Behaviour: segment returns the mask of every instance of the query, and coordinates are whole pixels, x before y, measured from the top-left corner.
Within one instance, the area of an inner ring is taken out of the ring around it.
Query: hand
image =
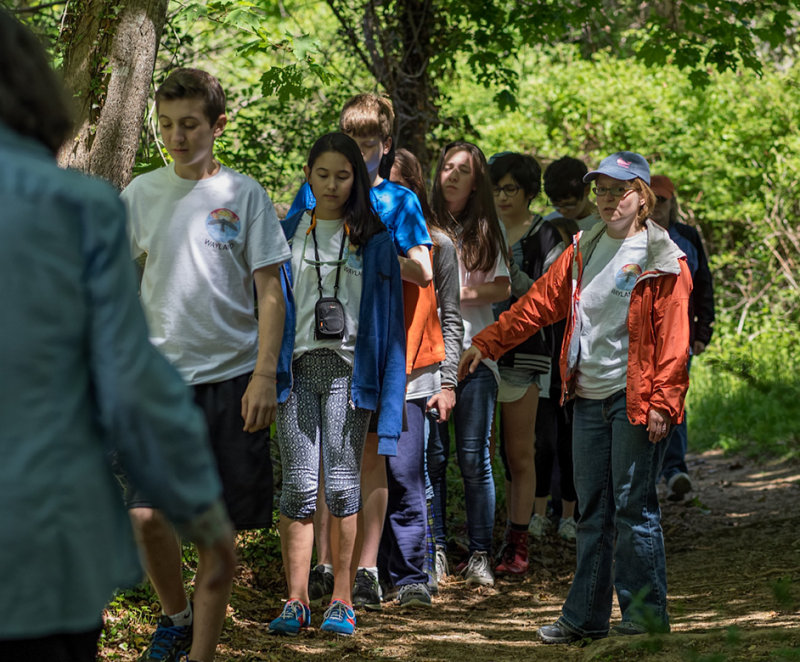
[[[442,422],[447,421],[451,412],[455,405],[456,399],[454,390],[450,388],[442,388],[441,392],[436,394],[429,399],[426,405],[426,410],[437,408],[440,414],[438,422]]]
[[[649,441],[653,443],[657,443],[666,437],[670,429],[670,420],[668,415],[662,410],[652,408],[648,413],[648,419],[647,430],[649,433]]]
[[[703,341],[695,340],[692,347],[692,353],[696,356],[701,354],[705,351],[706,345]]]
[[[244,421],[243,431],[254,432],[268,427],[275,419],[277,408],[277,399],[275,378],[254,374],[251,378],[242,400],[241,409],[241,415]]]
[[[479,349],[474,346],[470,346],[467,350],[462,353],[459,363],[457,374],[459,381],[463,380],[470,374],[474,373],[483,358],[484,358]]]
[[[204,558],[209,560],[208,571],[203,574],[203,580],[209,589],[215,590],[229,587],[233,579],[237,564],[237,560],[234,542],[234,534],[231,528],[224,537],[209,547],[199,547],[204,553]]]

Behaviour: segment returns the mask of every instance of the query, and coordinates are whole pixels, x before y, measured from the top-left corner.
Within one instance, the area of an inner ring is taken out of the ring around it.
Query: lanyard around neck
[[[305,242],[307,243],[309,233],[313,238],[315,258],[314,265],[316,270],[318,282],[318,289],[320,298],[324,297],[320,266],[323,263],[320,258],[316,233],[316,226],[317,222],[315,210],[312,213],[311,225],[306,233]],[[343,253],[345,244],[348,234],[346,223],[342,229],[342,235],[336,267],[336,273],[334,287],[334,297],[338,297],[338,293],[341,267],[343,260]],[[305,243],[304,244],[303,254],[305,255]],[[325,262],[325,264],[330,264],[330,262]]]

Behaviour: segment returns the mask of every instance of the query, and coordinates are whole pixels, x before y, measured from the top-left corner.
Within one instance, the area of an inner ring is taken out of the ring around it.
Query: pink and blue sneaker
[[[293,636],[297,635],[301,629],[309,626],[311,617],[310,608],[298,599],[290,599],[285,604],[281,614],[270,623],[268,628],[271,633],[288,635]]]
[[[352,606],[341,600],[332,600],[324,615],[324,619],[320,627],[320,630],[348,636],[353,635],[356,624],[356,617]]]

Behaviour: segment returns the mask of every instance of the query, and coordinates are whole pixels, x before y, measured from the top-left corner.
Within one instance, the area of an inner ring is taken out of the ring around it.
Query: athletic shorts
[[[241,416],[241,400],[249,382],[250,373],[224,381],[193,386],[194,401],[203,411],[207,425],[209,438],[223,487],[223,497],[230,517],[237,530],[268,528],[272,522],[273,498],[273,483],[269,428],[251,434],[242,430],[244,422]],[[149,500],[122,477],[127,508],[154,507]]]

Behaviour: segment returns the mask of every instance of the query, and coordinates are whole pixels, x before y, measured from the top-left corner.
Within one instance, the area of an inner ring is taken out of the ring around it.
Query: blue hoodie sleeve
[[[299,189],[291,206],[286,215],[287,219],[298,213],[315,207],[316,201],[308,182],[304,182],[300,189]]]
[[[378,453],[382,455],[396,455],[398,439],[401,433],[406,384],[405,359],[405,332],[402,293],[402,283],[399,264],[393,243],[388,233],[381,233],[372,238],[365,248],[364,269],[364,278],[354,372],[354,400],[357,406],[379,411],[378,428],[379,444]]]

